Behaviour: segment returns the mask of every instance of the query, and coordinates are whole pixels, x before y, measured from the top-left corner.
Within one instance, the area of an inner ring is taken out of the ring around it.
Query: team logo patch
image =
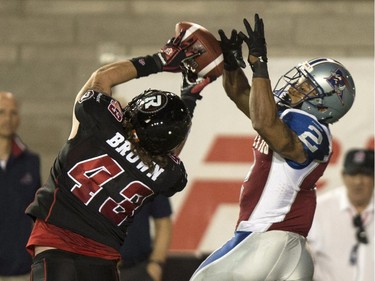
[[[348,85],[347,81],[342,72],[340,69],[338,69],[333,73],[331,73],[331,76],[327,78],[325,78],[334,91],[337,95],[343,104],[343,91],[345,90],[347,83]]]
[[[95,92],[91,90],[82,95],[79,101],[79,103],[81,103],[85,101],[86,100],[91,99],[89,98],[93,97],[94,93]]]
[[[160,93],[147,97],[143,98],[143,99],[139,107],[139,111],[144,113],[148,113],[148,114],[157,112],[164,108],[167,105],[168,101],[167,97],[164,93]]]
[[[123,115],[121,107],[118,101],[114,100],[111,100],[110,104],[108,105],[108,109],[110,113],[114,116],[117,121],[122,122],[123,120]]]
[[[366,156],[365,152],[361,151],[359,151],[355,153],[353,159],[354,163],[359,164],[363,164],[365,162]]]

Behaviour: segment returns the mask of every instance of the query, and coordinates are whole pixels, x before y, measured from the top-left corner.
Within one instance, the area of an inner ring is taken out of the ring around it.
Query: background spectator
[[[308,237],[314,260],[315,266],[314,281],[367,281],[374,280],[374,202],[373,198],[374,182],[374,151],[363,149],[352,149],[346,153],[342,175],[344,185],[331,191],[325,193],[318,197],[318,202],[313,224]]]
[[[0,214],[0,235],[1,239],[0,252],[0,281],[23,281],[29,280],[29,275],[31,263],[31,258],[25,248],[30,233],[32,228],[32,223],[29,217],[25,215],[25,210],[28,205],[33,199],[36,191],[41,185],[40,170],[40,160],[38,155],[30,151],[22,142],[16,133],[20,123],[19,105],[14,95],[9,92],[0,92]]]
[[[120,281],[158,281],[162,280],[163,266],[167,256],[171,235],[171,216],[172,212],[169,199],[165,196],[159,195],[150,204],[145,206],[135,217],[133,223],[129,226],[128,233],[121,251],[121,261],[119,265],[120,277]],[[154,233],[152,236],[151,219],[154,227]]]

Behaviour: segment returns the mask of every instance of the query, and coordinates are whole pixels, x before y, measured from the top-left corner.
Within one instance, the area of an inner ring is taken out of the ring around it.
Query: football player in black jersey
[[[101,67],[93,73],[76,97],[73,115],[72,129],[68,140],[59,153],[53,165],[47,182],[38,191],[35,198],[25,212],[35,220],[35,225],[26,247],[33,257],[32,281],[107,281],[118,280],[116,265],[120,257],[119,250],[126,235],[126,230],[133,217],[142,206],[159,194],[170,196],[184,188],[187,182],[187,175],[183,164],[178,157],[190,130],[192,113],[197,99],[201,98],[200,91],[212,81],[208,78],[197,78],[184,67],[184,62],[200,54],[188,51],[194,40],[182,41],[184,30],[180,35],[171,39],[157,54],[114,63]],[[124,108],[111,95],[111,88],[127,81],[163,71],[172,72],[183,72],[183,83],[181,89],[181,97],[169,92],[150,89],[136,97]]]

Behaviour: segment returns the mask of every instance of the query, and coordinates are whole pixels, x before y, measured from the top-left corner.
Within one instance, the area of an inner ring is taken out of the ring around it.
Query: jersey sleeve
[[[123,115],[121,106],[119,102],[108,95],[92,90],[87,91],[75,105],[75,114],[77,119],[82,126],[108,126],[108,122],[112,122],[122,123],[123,119]]]
[[[171,205],[168,197],[162,195],[158,195],[158,197],[157,195],[152,203],[151,202],[150,211],[151,215],[155,218],[162,218],[170,216],[172,213]]]
[[[317,121],[315,117],[309,114],[299,110],[288,109],[281,114],[281,118],[289,128],[293,130],[298,136],[301,141],[308,156],[308,160],[304,163],[302,165],[292,161],[288,161],[289,165],[299,168],[295,166],[298,165],[302,168],[308,165],[313,161],[324,162],[328,161],[332,151],[332,142],[330,132],[327,126]]]

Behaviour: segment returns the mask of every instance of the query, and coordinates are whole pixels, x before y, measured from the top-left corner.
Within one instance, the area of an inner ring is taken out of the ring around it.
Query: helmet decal
[[[168,101],[168,100],[165,94],[163,93],[161,93],[159,94],[147,97],[145,97],[139,109],[139,111],[146,113],[155,113],[161,110],[167,105]]]
[[[150,89],[135,97],[124,110],[126,120],[133,125],[133,140],[150,153],[155,155],[160,154],[166,154],[170,152],[183,142],[190,131],[191,121],[190,115],[186,106],[180,97],[170,92],[152,89]]]
[[[337,95],[342,103],[343,103],[343,94],[346,87],[347,82],[345,77],[340,69],[337,69],[335,72],[331,73],[331,75],[330,76],[325,78],[330,86],[332,87],[334,91]]]

